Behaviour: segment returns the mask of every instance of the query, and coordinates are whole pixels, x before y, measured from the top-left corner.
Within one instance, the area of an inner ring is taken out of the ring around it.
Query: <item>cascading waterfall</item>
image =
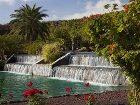
[[[17,55],[15,56],[16,60],[16,63],[21,63],[34,64],[42,59],[41,58],[41,57],[37,55]]]
[[[108,60],[103,57],[99,57],[94,55],[84,55],[80,54],[82,55],[78,54],[80,55],[72,55],[70,61],[70,65],[78,65],[83,66],[81,65],[86,66],[92,66],[107,67],[114,67],[114,66],[110,61],[106,61]]]
[[[28,74],[41,75],[46,76],[50,76],[52,75],[51,72],[53,70],[49,69],[52,67],[48,64],[35,64],[38,62],[41,60],[42,60],[40,56],[36,55],[17,55],[15,56],[16,62],[12,63],[8,63],[4,66],[4,70],[7,71],[13,72],[16,73]]]
[[[29,64],[24,64],[12,63],[8,63],[10,64],[6,64],[4,67],[4,70],[7,71],[18,73],[28,74],[32,74],[31,67],[33,65]]]
[[[123,76],[119,70],[120,68],[116,66],[115,66],[109,61],[103,57],[99,57],[94,54],[96,53],[92,53],[74,54],[76,55],[69,53],[60,58],[50,65],[48,64],[37,64],[37,62],[41,61],[41,57],[40,57],[36,55],[19,55],[15,56],[15,58],[16,62],[6,64],[4,68],[6,70],[4,71],[9,71],[17,73],[30,74],[46,76],[53,77],[51,76],[61,78],[78,80],[85,81],[90,81],[92,82],[105,84],[112,85],[127,85],[128,83],[127,79]],[[67,61],[67,63],[66,65],[61,65],[66,63],[65,61]],[[68,59],[65,59],[66,58]],[[68,60],[69,58],[69,61]],[[62,63],[63,62],[65,63]],[[68,63],[69,62],[69,65]],[[55,65],[57,66],[54,66]]]
[[[32,70],[34,75],[39,75],[46,76],[50,76],[48,77],[52,76],[52,70],[50,65],[48,64],[34,64],[36,65],[32,65]]]
[[[71,79],[85,81],[89,81],[97,83],[100,83],[114,85],[125,85],[127,84],[126,79],[125,77],[124,79],[124,75],[123,77],[120,71],[118,71],[118,68],[112,68],[96,67],[90,67],[74,66],[58,66],[60,67],[55,67],[54,70],[56,70],[55,77],[59,77],[69,79]]]
[[[109,61],[106,59],[102,57],[98,57],[94,54],[78,54],[76,55],[71,55],[70,62],[69,60],[69,65],[66,65],[54,67],[55,75],[55,77],[59,77],[67,79],[72,79],[76,80],[89,81],[97,83],[100,83],[112,85],[126,85],[128,83],[126,79],[121,73],[119,70],[119,67],[115,66]]]

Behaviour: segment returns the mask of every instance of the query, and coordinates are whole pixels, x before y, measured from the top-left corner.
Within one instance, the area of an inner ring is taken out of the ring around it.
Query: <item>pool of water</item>
[[[0,93],[2,93],[4,95],[9,95],[7,94],[12,93],[13,95],[13,101],[19,101],[23,100],[23,96],[22,95],[24,91],[28,88],[26,84],[30,81],[34,82],[33,83],[33,87],[38,88],[44,90],[48,90],[49,93],[43,96],[48,97],[57,96],[61,96],[66,94],[65,89],[67,87],[71,87],[72,89],[71,95],[72,94],[81,94],[93,92],[100,92],[111,91],[124,90],[129,88],[125,86],[108,86],[93,84],[90,85],[90,87],[85,87],[85,83],[83,82],[70,81],[55,79],[57,78],[50,78],[41,76],[37,76],[25,75],[11,73],[5,72],[0,72]]]

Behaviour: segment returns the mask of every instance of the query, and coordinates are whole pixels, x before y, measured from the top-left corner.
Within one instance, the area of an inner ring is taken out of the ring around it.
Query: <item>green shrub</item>
[[[45,42],[38,40],[35,41],[31,44],[25,45],[25,51],[29,54],[37,54],[41,53],[42,48],[45,43]]]
[[[96,17],[95,18],[90,20],[88,24],[89,24],[89,27],[90,31],[88,30],[91,34],[93,37],[93,42],[95,45],[96,49],[96,53],[105,57],[109,59],[111,58],[111,61],[115,64],[121,68],[121,70],[125,75],[128,79],[132,86],[132,89],[135,89],[135,92],[132,92],[135,94],[131,94],[131,98],[130,99],[134,102],[130,104],[133,105],[140,105],[140,94],[140,58],[139,60],[140,54],[140,31],[138,31],[140,26],[140,19],[138,15],[140,6],[140,0],[138,3],[137,0],[135,1],[137,2],[130,4],[128,2],[127,8],[128,6],[127,11],[121,11],[119,12],[113,11],[110,13],[109,13],[102,15],[96,15]]]
[[[5,54],[7,55],[15,53],[20,51],[22,47],[21,48],[22,39],[20,35],[2,35],[4,36],[0,36],[0,56],[3,58]]]
[[[42,56],[45,60],[47,63],[51,63],[61,56],[62,54],[62,49],[61,51],[62,44],[59,42],[55,42],[53,43],[47,44],[43,47],[42,52]]]
[[[140,103],[140,92],[138,90],[133,88],[129,93],[128,96],[129,101],[131,105],[139,105]]]

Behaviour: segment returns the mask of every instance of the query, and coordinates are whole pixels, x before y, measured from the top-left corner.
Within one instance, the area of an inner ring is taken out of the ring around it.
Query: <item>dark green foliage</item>
[[[140,26],[139,9],[137,8],[140,8],[139,2],[137,2],[135,3],[129,4],[129,9],[127,8],[125,8],[125,13],[124,11],[118,12],[112,12],[108,14],[104,14],[103,16],[97,17],[90,21],[89,27],[90,29],[91,34],[93,37],[93,41],[95,45],[96,49],[96,52],[100,55],[102,55],[109,59],[110,57],[114,64],[115,64],[121,67],[121,71],[127,76],[130,82],[133,86],[133,89],[135,89],[139,95],[140,91],[140,46],[140,31],[138,31]],[[134,105],[138,105],[140,104],[138,95],[136,95],[132,97],[136,100],[132,100],[137,104],[131,104]]]
[[[39,40],[37,40],[35,41],[30,44],[24,44],[24,52],[25,52],[29,54],[40,54],[42,50],[42,48],[45,43],[46,42]]]
[[[5,61],[4,60],[0,60],[0,71],[2,71],[4,67],[5,63]]]
[[[22,37],[18,35],[2,35],[4,36],[0,36],[0,58],[3,59],[4,59],[4,55],[7,54],[5,55],[9,54],[12,54],[17,52],[21,52],[20,51],[22,48],[21,44],[22,42]]]
[[[20,9],[16,10],[15,9],[15,14],[12,14],[11,17],[16,19],[13,20],[12,30],[11,33],[22,35],[25,40],[26,41],[30,42],[31,44],[31,42],[36,40],[36,39],[40,38],[45,41],[46,41],[46,40],[48,36],[48,30],[47,26],[44,22],[40,22],[42,21],[44,17],[48,16],[47,14],[43,13],[45,11],[40,9],[43,7],[36,7],[36,5],[33,5],[33,7],[31,7],[27,4],[24,6],[20,7]]]
[[[10,25],[9,24],[1,25],[0,23],[0,35],[8,34],[10,31]]]
[[[73,50],[71,49],[75,50],[76,48],[80,48],[85,46],[87,47],[91,46],[90,39],[91,41],[90,37],[91,39],[90,35],[87,35],[87,34],[84,28],[85,28],[84,25],[83,19],[74,19],[76,20],[61,21],[57,21],[47,22],[49,28],[50,34],[50,41],[55,42],[57,40],[62,40],[64,43],[63,47],[65,48],[63,49],[69,50]]]
[[[140,103],[140,93],[138,89],[133,88],[129,93],[128,96],[129,101],[131,105],[139,105]]]

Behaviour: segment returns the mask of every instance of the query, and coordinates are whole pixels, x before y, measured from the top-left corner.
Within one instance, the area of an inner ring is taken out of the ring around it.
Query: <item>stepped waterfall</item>
[[[42,59],[40,56],[36,55],[17,55],[13,56],[14,60],[13,62],[10,62],[5,65],[4,70],[16,73],[20,73],[34,75],[39,75],[51,77],[55,77],[60,78],[77,80],[84,81],[88,81],[92,82],[105,84],[112,85],[127,85],[128,83],[127,79],[124,77],[120,71],[120,68],[114,65],[113,65],[111,61],[109,61],[103,57],[100,57],[98,56],[94,53],[67,53],[67,54],[55,61],[54,63],[50,64],[38,64]]]
[[[29,64],[27,63],[31,64],[34,64],[42,59],[41,58],[41,57],[37,55],[16,55],[16,63],[24,63]]]
[[[89,81],[97,83],[107,84],[112,85],[125,85],[127,84],[127,80],[126,79],[121,73],[119,70],[119,67],[116,66],[111,63],[111,61],[109,61],[103,57],[99,57],[94,54],[86,54],[82,53],[84,54],[71,55],[70,57],[69,64],[67,65],[65,65],[54,67],[55,75],[55,77],[63,78],[68,79],[80,80],[85,81]]]
[[[82,55],[78,54],[80,55],[73,55],[71,56],[69,64],[72,65],[88,66],[94,66],[98,67],[96,66],[105,67],[114,67],[114,66],[110,61],[106,61],[108,60],[103,57],[98,57],[95,55],[84,55],[80,54]]]
[[[28,74],[33,75],[37,75],[50,76],[51,74],[51,72],[50,65],[46,64],[36,64],[42,60],[42,58],[40,56],[36,55],[15,55],[14,57],[15,61],[13,62],[8,63],[4,66],[4,70],[7,71],[13,72],[16,73]]]

